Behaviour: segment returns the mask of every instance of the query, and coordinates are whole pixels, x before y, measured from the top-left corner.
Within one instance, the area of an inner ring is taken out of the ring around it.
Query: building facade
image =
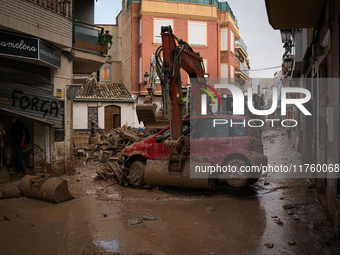
[[[340,91],[339,87],[340,61],[339,47],[340,43],[340,2],[334,0],[312,1],[288,1],[283,5],[273,0],[266,0],[266,5],[269,22],[274,29],[288,30],[293,34],[289,39],[294,47],[287,49],[288,53],[285,61],[290,63],[293,58],[293,66],[285,72],[282,86],[301,87],[311,91],[311,100],[304,105],[313,115],[307,116],[297,112],[294,117],[299,123],[297,130],[299,145],[295,147],[302,153],[302,164],[313,164],[330,165],[339,164],[340,154],[340,115],[339,107]],[[338,174],[326,173],[316,173],[314,182],[321,201],[332,224],[338,240],[340,240],[340,181]],[[292,96],[297,98],[298,94]]]
[[[94,1],[57,1],[15,0],[11,1],[6,0],[1,1],[0,20],[0,71],[3,78],[0,82],[0,111],[7,135],[3,136],[6,154],[5,162],[8,167],[13,166],[13,141],[12,118],[16,119],[24,125],[31,140],[23,146],[25,167],[35,172],[48,172],[58,175],[73,171],[72,118],[72,101],[77,92],[73,85],[77,79],[76,75],[84,75],[98,70],[105,60],[106,47],[99,45],[99,38],[103,29],[93,26],[94,8]]]
[[[97,73],[93,73],[87,80],[79,92],[73,103],[73,128],[75,132],[89,131],[91,127],[91,122],[96,123],[95,128],[99,131],[103,130],[107,132],[115,128],[125,125],[135,127],[140,127],[135,110],[135,102],[130,93],[122,83],[122,30],[120,26],[119,27],[121,16],[118,16],[115,25],[96,25],[104,28],[105,32],[111,36],[112,43],[107,52],[105,60],[105,64],[101,66]]]
[[[236,41],[240,40],[239,31],[236,18],[227,2],[219,2],[215,0],[203,1],[199,0],[185,1],[135,0],[137,1],[124,0],[121,13],[118,16],[118,27],[121,27],[122,35],[121,61],[122,61],[122,82],[131,93],[134,98],[138,98],[138,103],[142,103],[147,92],[148,84],[144,84],[144,74],[150,72],[150,60],[152,55],[161,44],[161,27],[171,25],[174,33],[177,37],[189,43],[193,50],[199,53],[203,60],[206,72],[213,78],[228,78],[233,79],[241,76],[244,80],[248,79],[249,62],[245,44],[240,41],[235,45]],[[161,84],[156,82],[155,89],[155,103],[161,106]],[[188,76],[182,69],[181,74],[183,87],[191,84]],[[238,59],[235,57],[238,53]]]

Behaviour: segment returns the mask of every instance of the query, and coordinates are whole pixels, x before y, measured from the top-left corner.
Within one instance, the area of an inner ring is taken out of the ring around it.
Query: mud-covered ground
[[[239,189],[232,189],[223,184],[213,191],[159,187],[151,189],[138,189],[117,186],[103,181],[94,181],[96,164],[89,166],[79,166],[75,175],[62,177],[68,180],[70,191],[77,199],[59,204],[53,204],[23,197],[19,198],[0,200],[0,254],[214,254],[338,254],[334,235],[321,205],[309,180],[291,180],[275,179],[272,175],[262,178],[256,185]],[[287,139],[283,128],[264,132],[265,152],[269,159],[269,164],[278,164],[299,163],[300,155],[292,149],[292,140]]]

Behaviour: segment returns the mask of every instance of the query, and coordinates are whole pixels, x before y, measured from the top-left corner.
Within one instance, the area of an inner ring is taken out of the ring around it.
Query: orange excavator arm
[[[164,79],[162,88],[162,92],[166,94],[167,96],[166,100],[170,122],[170,138],[166,141],[166,145],[170,147],[169,162],[169,170],[176,171],[180,171],[183,169],[186,158],[186,153],[184,143],[182,115],[182,107],[183,103],[182,98],[181,68],[187,72],[190,78],[204,78],[204,69],[203,60],[199,53],[194,52],[188,43],[178,38],[174,35],[170,26],[165,26],[161,30],[163,53],[163,67]]]

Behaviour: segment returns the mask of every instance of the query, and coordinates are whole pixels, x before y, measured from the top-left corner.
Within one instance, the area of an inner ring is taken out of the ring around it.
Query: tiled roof
[[[91,100],[99,99],[97,100],[104,99],[109,99],[124,100],[129,101],[133,100],[131,95],[128,90],[127,90],[123,84],[115,84],[111,83],[105,84],[97,84],[94,79],[92,80],[88,80],[86,84],[81,88],[76,98],[77,99],[93,99]]]

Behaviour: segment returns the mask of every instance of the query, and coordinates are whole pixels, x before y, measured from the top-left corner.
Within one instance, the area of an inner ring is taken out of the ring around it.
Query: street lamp
[[[289,57],[288,57],[284,59],[284,63],[285,69],[288,69],[293,67],[293,60],[294,62],[293,58]]]
[[[292,36],[292,30],[279,30],[281,31],[281,35],[282,43],[284,43],[291,42]]]
[[[146,72],[145,71],[144,78],[144,85],[148,85],[147,84],[149,80],[149,76],[151,76]]]

